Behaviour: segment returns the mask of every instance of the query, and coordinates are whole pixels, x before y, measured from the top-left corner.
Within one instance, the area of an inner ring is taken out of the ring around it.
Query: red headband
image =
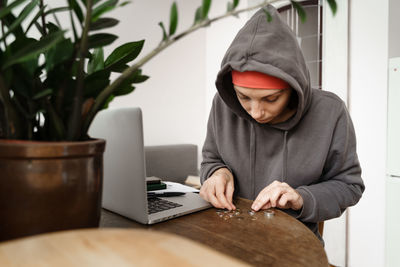
[[[261,89],[283,89],[290,88],[290,85],[286,82],[276,77],[266,74],[254,71],[250,71],[240,72],[232,69],[232,80],[233,84],[244,87],[248,88]]]

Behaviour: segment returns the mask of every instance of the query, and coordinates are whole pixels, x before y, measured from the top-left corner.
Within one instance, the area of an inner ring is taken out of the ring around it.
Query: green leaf
[[[29,30],[39,18],[43,13],[43,15],[45,18],[47,15],[57,13],[57,12],[68,11],[70,10],[69,7],[64,7],[54,8],[44,12],[44,9],[48,6],[43,6],[38,12],[35,17],[34,17],[29,25],[25,31],[26,34]]]
[[[174,2],[171,7],[170,16],[170,21],[169,36],[171,36],[176,32],[178,21],[178,13],[177,6],[176,2]]]
[[[211,0],[203,0],[201,9],[202,13],[201,16],[202,14],[202,19],[203,19],[207,18],[210,8],[211,4]]]
[[[34,17],[31,21],[26,30],[25,31],[25,35],[29,30],[40,17],[43,13],[44,15],[44,11],[47,6],[45,5],[43,6],[42,6]]]
[[[1,9],[0,12],[0,19],[1,19],[10,13],[13,9],[14,8],[26,1],[27,0],[17,0],[10,4],[6,7]]]
[[[59,31],[57,32],[51,33],[42,38],[41,40],[32,44],[28,45],[22,49],[17,52],[2,68],[3,70],[17,63],[23,62],[35,57],[36,56],[48,50],[54,46],[59,42],[63,40],[64,31]]]
[[[143,75],[139,75],[131,82],[134,83],[142,83],[149,79],[149,76]]]
[[[202,7],[198,7],[196,10],[195,14],[195,18],[194,23],[195,24],[199,23],[202,19]]]
[[[234,10],[234,8],[232,2],[228,2],[227,5],[227,12],[230,12]]]
[[[55,24],[51,22],[48,22],[46,25],[47,30],[51,33],[54,32],[62,31],[61,30],[56,24]]]
[[[297,2],[293,0],[291,0],[291,3],[293,7],[297,12],[298,15],[303,23],[306,21],[306,13],[303,7]]]
[[[74,51],[74,46],[70,39],[65,39],[58,43],[46,53],[45,57],[46,59],[46,70],[48,71],[52,69],[59,64],[70,59]]]
[[[89,36],[88,43],[88,49],[94,48],[101,47],[108,45],[114,42],[118,37],[118,36],[112,34],[102,33],[98,33],[100,34],[96,34]]]
[[[105,2],[93,9],[92,16],[92,22],[95,22],[101,15],[114,9],[116,6],[118,2],[118,0],[109,0]]]
[[[53,89],[49,88],[46,89],[36,94],[32,97],[33,100],[37,100],[43,98],[52,94],[53,93]]]
[[[330,7],[333,14],[334,15],[336,14],[337,10],[337,4],[335,0],[327,0],[328,3]]]
[[[115,91],[114,96],[119,96],[126,95],[132,92],[135,88],[134,86],[128,85],[127,86],[123,86],[119,88],[119,89]]]
[[[112,71],[115,72],[120,73],[124,72],[128,67],[129,69],[129,65],[125,64],[126,65],[117,66],[113,67]]]
[[[106,68],[112,71],[113,71],[119,67],[123,66],[135,59],[138,56],[142,49],[144,44],[144,40],[139,41],[135,42],[130,42],[122,45],[115,49],[107,58],[104,64]]]
[[[239,0],[233,0],[233,8],[235,9],[239,4]]]
[[[96,49],[95,49],[93,54],[91,58],[88,63],[88,73],[90,74],[100,70],[104,69],[104,53],[103,48],[98,48]]]
[[[124,95],[128,94],[133,91],[134,87],[131,85],[134,83],[140,83],[145,81],[150,77],[143,75],[141,75],[142,71],[143,70],[139,69],[132,75],[123,81],[116,89],[113,94],[116,96]]]
[[[269,12],[268,10],[264,9],[263,10],[266,15],[267,21],[267,22],[271,22],[272,20],[272,16]]]
[[[0,41],[4,40],[4,39],[18,27],[19,27],[26,17],[29,16],[32,11],[38,4],[39,0],[32,0],[30,4],[26,5],[24,9],[22,11],[18,16],[14,22],[12,23],[8,29],[8,30],[0,39]]]
[[[77,0],[68,0],[69,5],[73,10],[76,16],[81,24],[83,23],[84,18],[82,10],[80,6],[76,1]]]
[[[114,95],[110,95],[107,99],[103,105],[102,109],[107,109],[109,107],[109,103],[112,102],[113,98],[114,100]]]
[[[123,2],[118,6],[122,7],[126,5],[131,3],[131,1],[126,1],[124,2]]]
[[[84,97],[89,98],[87,97],[92,97],[96,98],[104,89],[110,82],[109,76],[110,77],[111,72],[108,70],[99,70],[88,75],[84,80],[84,87],[83,91],[84,93]]]
[[[165,28],[163,22],[159,22],[158,24],[161,28],[163,33],[163,41],[166,41],[168,38]]]
[[[112,27],[118,24],[120,22],[116,19],[112,18],[100,18],[96,21],[91,23],[90,30],[91,31],[99,30]]]
[[[128,78],[123,82],[121,86],[124,86],[129,85],[135,83],[141,83],[145,81],[150,77],[142,74],[142,70],[140,69],[138,69],[132,76]]]

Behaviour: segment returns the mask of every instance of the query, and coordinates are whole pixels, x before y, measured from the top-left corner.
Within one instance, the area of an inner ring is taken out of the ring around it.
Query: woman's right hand
[[[207,201],[211,203],[214,207],[223,209],[224,208],[231,210],[235,210],[236,208],[232,201],[234,189],[234,181],[232,173],[226,168],[220,168],[211,175],[203,184],[200,191],[200,196]]]

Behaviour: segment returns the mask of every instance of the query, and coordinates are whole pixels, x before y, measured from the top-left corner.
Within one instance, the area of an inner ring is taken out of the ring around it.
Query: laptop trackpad
[[[175,203],[181,206],[150,214],[149,217],[149,224],[152,224],[170,219],[180,216],[198,211],[212,207],[208,202],[204,200],[196,193],[189,192],[182,196],[168,197],[160,198],[160,199]]]

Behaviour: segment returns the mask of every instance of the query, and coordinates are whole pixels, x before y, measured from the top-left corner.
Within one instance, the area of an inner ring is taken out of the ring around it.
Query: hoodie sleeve
[[[215,130],[216,132],[215,123],[215,119],[216,99],[214,98],[213,104],[210,112],[207,129],[207,133],[204,145],[203,144],[202,154],[203,160],[201,164],[200,173],[200,177],[202,185],[205,180],[209,178],[215,171],[221,168],[227,168],[232,174],[232,171],[224,162],[219,154],[216,139]]]
[[[350,117],[346,108],[343,103],[341,111],[336,124],[327,158],[324,166],[323,173],[318,183],[307,186],[301,186],[296,189],[303,198],[303,207],[297,218],[304,222],[317,222],[326,220],[340,216],[347,207],[355,205],[360,199],[365,187],[361,177],[361,170],[356,151],[356,141],[354,128]]]

